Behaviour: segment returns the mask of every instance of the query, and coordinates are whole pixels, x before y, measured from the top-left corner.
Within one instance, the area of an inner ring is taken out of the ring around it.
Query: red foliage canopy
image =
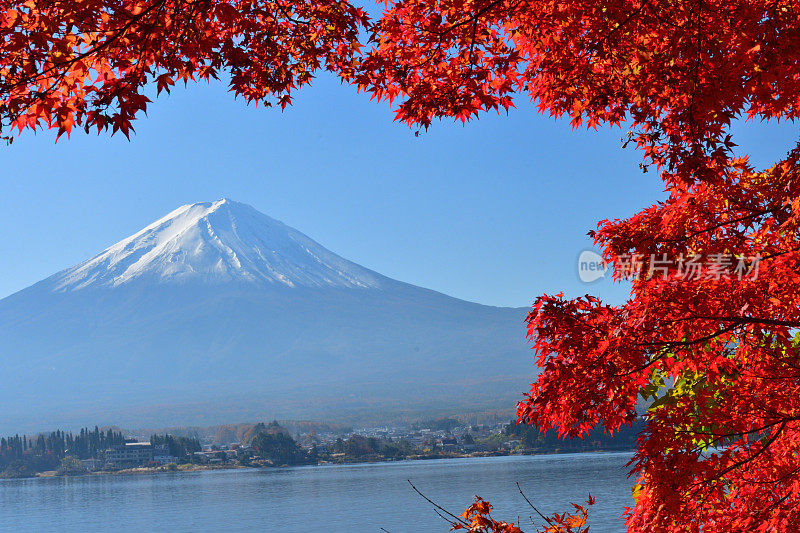
[[[793,337],[800,327],[800,147],[769,169],[756,171],[745,158],[734,158],[728,129],[735,118],[794,119],[800,111],[800,8],[790,0],[699,0],[680,2],[657,0],[544,1],[496,0],[408,0],[391,5],[373,32],[375,46],[367,55],[357,82],[381,99],[399,99],[397,118],[426,127],[436,117],[453,116],[465,120],[484,110],[510,108],[514,94],[525,92],[553,116],[569,115],[573,126],[628,125],[631,139],[644,152],[645,162],[660,167],[669,198],[625,220],[602,221],[592,234],[618,279],[632,278],[631,298],[623,305],[610,306],[591,296],[572,300],[546,295],[538,298],[529,316],[529,330],[542,372],[518,410],[520,420],[576,437],[600,423],[611,432],[635,419],[647,401],[646,426],[633,465],[639,476],[627,522],[631,531],[798,531],[800,523],[800,347]],[[708,267],[700,276],[689,268],[700,261]]]
[[[397,111],[398,119],[428,127],[434,117],[454,116],[465,120],[485,110],[511,107],[513,94],[527,92],[542,110],[557,116],[569,115],[573,126],[618,125],[625,120],[635,132],[635,139],[651,161],[679,172],[666,178],[686,180],[725,170],[730,140],[723,134],[733,118],[744,112],[752,118],[795,117],[800,111],[800,81],[797,77],[800,33],[798,8],[792,1],[742,0],[700,0],[681,2],[658,0],[410,0],[392,3],[373,31],[374,48],[368,53],[357,82],[383,99],[401,98]]]
[[[324,1],[198,0],[0,0],[0,133],[14,126],[20,130],[42,126],[58,128],[58,135],[69,133],[76,124],[89,128],[118,130],[127,136],[136,113],[144,111],[149,100],[142,92],[147,84],[155,82],[159,93],[178,81],[207,80],[225,71],[230,77],[231,90],[247,100],[272,104],[271,97],[283,107],[290,103],[293,90],[310,82],[315,71],[324,68],[348,74],[359,51],[358,33],[367,20],[365,12],[343,0]]]

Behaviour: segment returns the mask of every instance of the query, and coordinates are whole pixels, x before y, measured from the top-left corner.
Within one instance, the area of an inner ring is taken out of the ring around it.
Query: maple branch
[[[467,73],[465,74],[464,79],[468,79],[471,75],[475,64],[473,60],[473,54],[475,42],[478,23],[478,18],[476,17],[473,22],[471,40],[468,53],[469,68]]]
[[[736,224],[752,218],[756,218],[764,215],[768,213],[774,213],[780,209],[791,208],[791,204],[787,204],[776,207],[753,212],[753,213],[712,225],[697,231],[692,232],[681,238],[659,240],[663,242],[675,243],[684,242],[702,234],[718,229],[731,224]]]
[[[780,422],[780,426],[775,433],[771,435],[769,439],[762,444],[762,447],[750,456],[733,463],[719,472],[715,473],[710,479],[706,478],[697,480],[691,483],[686,495],[692,495],[702,491],[704,487],[710,483],[716,483],[724,476],[730,472],[743,466],[750,463],[763,453],[775,442],[777,438],[787,425],[787,421],[785,420]],[[708,493],[706,493],[703,498],[701,505],[704,503]]]
[[[612,29],[598,41],[593,46],[591,55],[592,55],[618,31],[627,24],[634,18],[640,14],[649,4],[651,0],[644,0],[639,7],[630,13],[625,19]]]
[[[689,340],[675,341],[649,341],[636,344],[640,346],[659,346],[663,350],[676,347],[694,345],[700,343],[706,342],[723,334],[733,330],[745,324],[765,324],[778,326],[795,327],[800,327],[800,321],[790,321],[774,319],[751,317],[727,317],[696,315],[673,320],[672,323],[691,320],[709,320],[721,322],[730,322],[731,324],[705,336]],[[645,369],[669,353],[663,353],[648,363],[629,372],[628,375]]]
[[[697,39],[696,62],[694,72],[693,88],[688,108],[690,132],[695,146],[699,146],[698,135],[696,131],[696,122],[694,116],[694,103],[699,87],[699,79],[701,63],[702,45],[702,41],[700,36],[701,28],[701,15],[703,4],[703,0],[698,0],[697,5],[697,12],[696,23]]]
[[[706,342],[732,330],[741,325],[742,324],[732,324],[732,325],[724,327],[712,333],[705,336],[689,340],[675,341],[649,341],[636,344],[642,346],[659,346],[663,349],[682,346],[689,346],[700,343]],[[700,319],[701,317],[692,317]],[[691,320],[688,318],[684,320]]]
[[[51,94],[63,83],[66,76],[72,66],[86,58],[100,52],[121,38],[132,26],[157,8],[160,10],[168,0],[157,0],[139,13],[133,16],[122,26],[116,30],[109,30],[104,33],[114,32],[110,37],[65,61],[59,62],[54,62],[48,67],[31,75],[24,76],[12,83],[2,85],[3,92],[10,92],[20,86],[33,84],[55,71],[60,71],[56,77],[51,81],[45,89],[31,92],[30,98],[26,98],[17,111],[8,113],[8,119],[10,124],[17,120],[21,115],[29,111],[33,105]],[[111,97],[111,101],[123,88],[119,87]],[[59,136],[64,132],[65,128],[61,126],[57,135]],[[111,106],[110,101],[105,108]],[[71,31],[67,27],[67,32]],[[4,111],[9,111],[7,107]]]
[[[288,21],[298,24],[303,24],[309,26],[312,24],[310,21],[298,19],[293,18],[287,11],[284,5],[278,0],[276,0],[276,4],[281,12]]]
[[[417,488],[409,479],[407,481],[414,491],[418,493],[421,497],[440,511],[453,518],[455,522],[464,526],[469,527],[469,524],[461,519],[461,518],[453,514],[434,502],[426,496],[420,491]]]
[[[118,30],[110,30],[115,32],[112,36],[96,45],[88,50],[66,61],[59,63],[55,63],[43,71],[36,74],[36,76],[24,78],[9,86],[8,89],[13,89],[21,85],[31,83],[52,71],[63,67],[64,71],[60,74],[59,83],[68,69],[77,62],[101,51],[109,46],[123,36],[131,26],[148,14],[154,9],[170,0],[155,0],[155,2],[138,14],[134,15]]]
[[[756,485],[773,485],[781,482],[790,477],[791,477],[800,472],[800,467],[797,467],[780,476],[780,477],[768,479],[759,480],[748,478],[747,481],[748,483]]]
[[[551,520],[540,512],[532,503],[529,499],[524,493],[521,488],[519,482],[516,482],[516,485],[520,493],[525,500],[534,511],[544,520],[550,525],[552,526],[553,524]]]
[[[735,324],[720,329],[713,333],[703,337],[691,340],[683,341],[650,341],[642,343],[638,343],[639,346],[660,346],[659,355],[650,359],[647,363],[617,376],[623,375],[628,376],[638,373],[652,366],[670,354],[669,349],[681,346],[690,346],[696,344],[705,342],[724,334],[740,326],[740,324]]]
[[[788,417],[784,417],[771,423],[763,425],[757,428],[735,432],[731,432],[723,434],[702,431],[686,430],[674,430],[676,434],[696,435],[712,437],[711,442],[715,443],[735,437],[741,437],[755,433],[759,433],[780,424],[784,424],[793,421],[800,420],[800,416],[790,416]],[[691,451],[699,451],[697,446],[694,446]]]
[[[696,316],[688,317],[684,320],[700,319],[698,320],[710,320],[722,322],[731,322],[739,324],[764,324],[776,326],[796,327],[800,327],[800,321],[796,320],[784,320],[764,318],[754,317],[738,317],[712,316],[694,315]]]
[[[780,423],[780,427],[775,432],[762,446],[759,450],[749,457],[735,462],[727,467],[717,474],[713,479],[716,480],[722,477],[733,470],[753,461],[754,460],[768,449],[775,441],[785,428],[788,422],[786,419]]]
[[[507,0],[493,0],[474,14],[467,18],[451,25],[443,32],[439,33],[435,32],[436,34],[443,35],[465,24],[475,21],[494,7],[501,3],[505,2]],[[512,16],[509,14],[522,4],[528,2],[528,0],[519,0],[515,3],[507,8],[507,16]]]
[[[758,516],[765,515],[769,511],[777,507],[787,499],[793,495],[794,491],[789,490],[786,494],[776,501],[767,507],[759,511]],[[795,473],[800,469],[796,469],[791,473]]]

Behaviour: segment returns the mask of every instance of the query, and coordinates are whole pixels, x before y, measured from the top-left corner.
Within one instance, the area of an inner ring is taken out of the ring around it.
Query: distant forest
[[[604,431],[600,426],[591,430],[582,438],[559,438],[555,431],[541,433],[538,427],[530,425],[511,423],[506,426],[504,432],[506,436],[520,440],[523,447],[534,452],[559,452],[604,451],[632,451],[636,449],[638,435],[645,428],[644,420],[638,419],[630,426],[622,426],[612,435]]]
[[[0,478],[12,478],[29,477],[38,472],[55,471],[62,473],[79,473],[85,469],[79,461],[91,459],[102,460],[105,451],[115,446],[124,444],[127,440],[122,432],[111,429],[102,431],[96,425],[94,429],[84,428],[78,433],[74,433],[57,430],[48,434],[40,434],[35,436],[17,435],[0,438]],[[192,453],[201,450],[200,442],[194,438],[155,434],[149,439],[152,445],[166,445],[171,455],[177,458],[188,460]]]
[[[22,477],[30,473],[57,469],[65,457],[70,456],[80,460],[96,458],[98,454],[114,445],[124,444],[125,440],[123,433],[109,429],[103,432],[96,425],[93,430],[82,428],[78,434],[58,430],[47,434],[40,434],[34,437],[15,435],[0,439],[0,477]]]

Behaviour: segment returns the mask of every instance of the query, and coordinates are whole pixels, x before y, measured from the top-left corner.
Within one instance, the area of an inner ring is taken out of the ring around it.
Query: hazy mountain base
[[[532,356],[524,336],[525,309],[494,308],[466,302],[398,282],[399,289],[324,289],[251,287],[236,284],[155,286],[143,282],[110,289],[88,289],[67,293],[52,293],[40,284],[0,301],[0,384],[0,400],[4,406],[0,430],[39,430],[53,425],[74,426],[97,420],[131,427],[178,425],[211,425],[236,420],[275,418],[335,419],[342,422],[381,423],[401,417],[439,416],[471,410],[511,409],[533,378]]]

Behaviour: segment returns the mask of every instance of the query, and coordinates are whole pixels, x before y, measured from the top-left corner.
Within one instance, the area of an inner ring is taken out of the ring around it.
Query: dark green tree
[[[263,459],[267,459],[276,465],[284,465],[301,464],[308,461],[307,456],[297,444],[292,437],[285,433],[275,433],[259,432],[253,440],[251,445],[257,455]]]

